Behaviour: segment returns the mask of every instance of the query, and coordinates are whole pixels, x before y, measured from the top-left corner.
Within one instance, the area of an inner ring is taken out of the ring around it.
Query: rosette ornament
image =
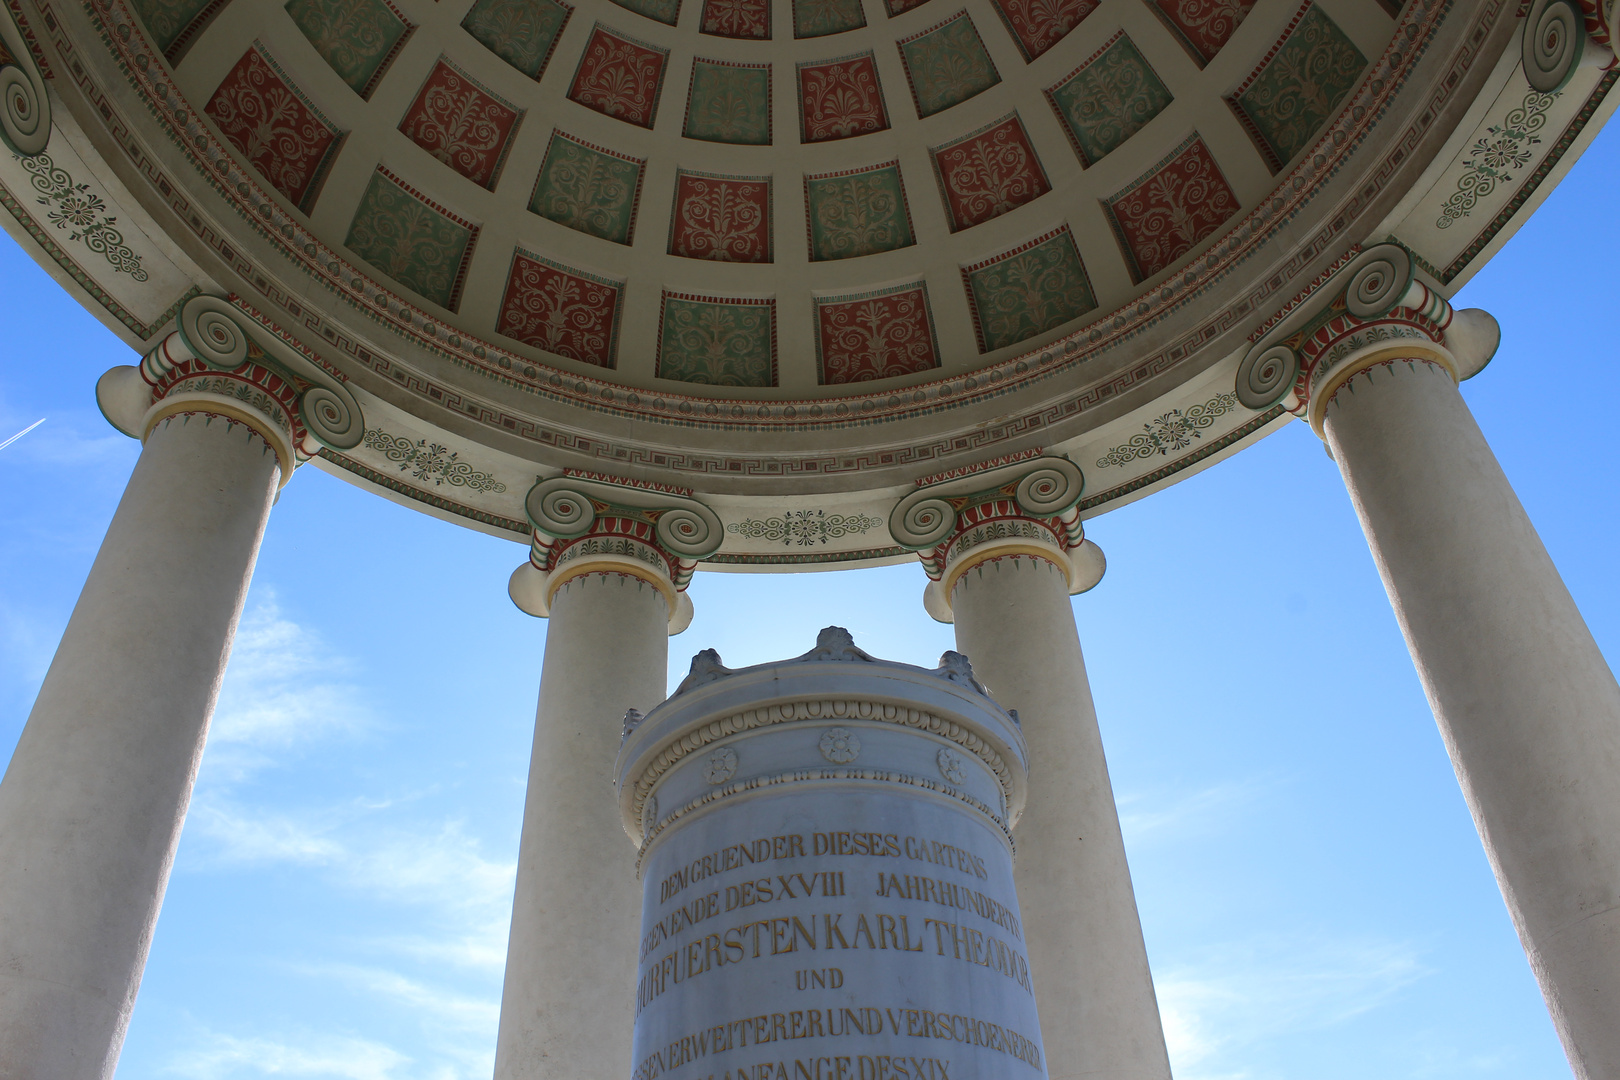
[[[11,151],[26,158],[37,155],[45,150],[51,131],[51,108],[44,82],[25,41],[7,9],[0,17],[0,138]]]
[[[1408,252],[1398,245],[1385,243],[1362,250],[1317,291],[1253,343],[1238,366],[1235,389],[1240,404],[1258,411],[1278,405],[1308,421],[1320,437],[1327,403],[1353,375],[1375,365],[1400,359],[1436,362],[1459,381],[1474,376],[1488,363],[1500,340],[1500,329],[1489,313],[1476,309],[1455,310],[1439,292],[1420,278]]]
[[[973,567],[1000,558],[1032,557],[1046,560],[1063,571],[1072,595],[1090,589],[1101,579],[1106,564],[1100,549],[1085,538],[1077,507],[1085,484],[1081,470],[1065,457],[1045,456],[975,471],[963,476],[925,479],[890,512],[889,529],[896,542],[917,552],[930,579],[924,594],[924,608],[939,622],[953,622],[951,599],[956,583]]]
[[[663,594],[670,614],[669,633],[678,634],[690,623],[694,609],[685,591],[698,563],[719,549],[724,536],[720,518],[688,492],[642,485],[605,476],[569,472],[536,484],[526,496],[525,507],[532,529],[530,558],[512,574],[508,593],[521,611],[546,618],[557,591],[573,579],[592,574],[616,574],[643,580]]]
[[[276,453],[281,465],[281,484],[286,485],[297,465],[318,454],[322,446],[344,451],[359,444],[366,428],[359,403],[343,381],[224,298],[197,295],[181,308],[175,329],[148,352],[136,366],[118,366],[105,373],[97,384],[97,402],[109,422],[126,434],[143,440],[166,417],[181,414],[210,415],[251,427]]]

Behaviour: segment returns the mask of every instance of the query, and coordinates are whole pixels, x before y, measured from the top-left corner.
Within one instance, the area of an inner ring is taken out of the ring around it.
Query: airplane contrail
[[[18,440],[44,423],[46,418],[42,418],[33,424],[0,443],[0,450],[3,450]]]

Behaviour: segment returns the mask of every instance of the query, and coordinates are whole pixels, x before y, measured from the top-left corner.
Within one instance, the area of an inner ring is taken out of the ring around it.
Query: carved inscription
[[[851,855],[913,860],[955,869],[983,880],[989,878],[983,860],[965,849],[946,842],[892,833],[840,831],[770,836],[727,846],[693,860],[666,877],[659,885],[659,903],[665,903],[690,886],[719,874],[767,862],[810,857]]]
[[[812,1037],[858,1038],[884,1036],[941,1040],[990,1049],[1015,1058],[1037,1069],[1041,1068],[1041,1051],[1035,1040],[987,1019],[956,1013],[914,1008],[843,1007],[762,1014],[717,1024],[681,1036],[647,1055],[636,1065],[631,1080],[655,1080],[667,1072],[701,1060],[710,1055]],[[802,1080],[790,1065],[791,1080]]]

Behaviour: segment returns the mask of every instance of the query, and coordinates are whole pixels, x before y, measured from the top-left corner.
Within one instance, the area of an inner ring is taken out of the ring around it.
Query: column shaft
[[[1019,555],[983,562],[963,575],[952,594],[957,644],[998,704],[1018,711],[1031,760],[1030,798],[1014,834],[1018,847],[1015,871],[1051,1080],[1170,1080],[1169,1064],[1105,758],[1064,574],[1045,559]]]
[[[660,590],[627,574],[609,573],[578,577],[561,586],[551,604],[520,852],[495,1068],[495,1080],[620,1080],[630,1072],[640,910],[633,848],[626,840],[618,810],[613,771],[627,708],[645,711],[664,699],[667,680],[669,608]]]
[[[199,415],[179,415],[159,423],[144,446],[0,787],[0,1078],[7,1080],[79,1080],[112,1076],[138,987],[226,660],[279,476],[277,456],[249,427]]]
[[[1496,875],[1577,1077],[1598,1080],[1620,1076],[1620,688],[1450,375],[1430,362],[1396,362],[1358,373],[1326,406],[1325,434],[1350,493]]]

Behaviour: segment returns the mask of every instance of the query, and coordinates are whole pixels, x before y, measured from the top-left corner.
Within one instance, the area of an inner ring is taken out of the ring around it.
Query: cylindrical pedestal
[[[1620,1078],[1620,688],[1448,372],[1434,362],[1383,362],[1353,376],[1326,405],[1325,434],[1355,505],[1493,867],[1577,1077],[1587,1080]]]
[[[635,961],[631,941],[638,922],[634,852],[624,840],[612,796],[613,768],[627,708],[648,709],[666,695],[669,610],[663,594],[649,582],[621,573],[594,573],[568,580],[552,597],[523,826],[494,1075],[499,1080],[622,1080],[628,1067]]]
[[[137,990],[221,678],[279,476],[278,456],[249,427],[214,417],[181,414],[161,421],[148,437],[0,787],[0,1078],[7,1080],[79,1080],[112,1076]]]
[[[960,576],[951,596],[958,648],[973,659],[976,673],[1000,705],[1017,711],[1037,771],[1028,804],[1017,828],[1017,883],[1026,916],[1030,960],[1041,992],[1041,1010],[1053,1080],[1170,1080],[1169,1064],[1104,753],[1064,574],[1050,560],[1013,554],[983,561]]]
[[[633,1079],[746,1077],[750,1080],[946,1080],[978,1077],[1045,1078],[1045,1061],[1007,831],[1023,800],[1025,767],[1021,738],[1010,718],[979,690],[960,658],[935,671],[874,660],[834,629],[805,658],[732,672],[711,665],[650,714],[620,751],[620,803],[627,831],[642,834],[643,913],[640,940],[614,946],[638,956]]]

